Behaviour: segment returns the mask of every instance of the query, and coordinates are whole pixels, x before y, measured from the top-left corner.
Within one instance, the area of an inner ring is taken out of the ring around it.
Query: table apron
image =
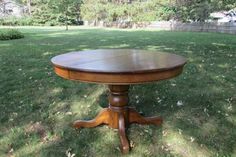
[[[111,73],[113,74],[107,73],[85,72],[81,71],[76,71],[70,70],[55,66],[54,69],[55,73],[60,76],[66,79],[74,80],[78,81],[94,83],[111,84],[123,85],[128,84],[137,84],[150,82],[167,79],[177,76],[182,73],[183,69],[183,66],[174,68],[167,71],[150,72],[142,73]]]

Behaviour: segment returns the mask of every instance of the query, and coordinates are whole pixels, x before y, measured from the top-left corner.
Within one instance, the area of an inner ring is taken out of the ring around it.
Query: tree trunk
[[[66,13],[66,20],[65,18],[66,22],[66,31],[68,31],[68,17]]]
[[[27,5],[29,14],[31,17],[31,0],[27,0]]]
[[[66,31],[68,31],[68,22],[66,22]]]

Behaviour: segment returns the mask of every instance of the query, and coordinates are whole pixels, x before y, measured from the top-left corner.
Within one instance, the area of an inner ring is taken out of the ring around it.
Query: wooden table
[[[134,84],[138,84],[162,80],[171,78],[180,75],[186,62],[186,59],[180,56],[174,54],[151,51],[130,49],[100,49],[98,50],[93,50],[73,52],[60,55],[55,57],[51,60],[54,66],[55,73],[60,76],[67,79],[92,83],[96,83],[107,84],[109,89],[109,98],[108,96],[109,103],[108,108],[104,108],[93,120],[87,121],[79,120],[75,121],[73,125],[75,128],[88,127],[95,127],[102,124],[106,124],[112,128],[118,129],[121,144],[120,148],[123,153],[128,153],[130,149],[128,140],[125,131],[128,125],[132,123],[160,125],[163,120],[159,117],[142,117],[135,109],[128,107],[129,100],[128,93],[129,85]]]

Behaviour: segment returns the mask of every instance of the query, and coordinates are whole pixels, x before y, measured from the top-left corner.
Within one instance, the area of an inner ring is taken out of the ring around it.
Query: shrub
[[[25,17],[18,18],[14,17],[0,18],[0,25],[7,26],[26,26],[33,25],[33,19],[30,17],[25,16]]]
[[[10,40],[23,38],[24,36],[21,32],[15,29],[2,29],[4,30],[0,30],[0,40]]]
[[[7,26],[5,25],[10,26],[14,26],[18,24],[16,23],[18,23],[16,18],[14,17],[9,17],[7,18],[1,18],[0,23],[0,25]]]
[[[23,26],[29,26],[33,25],[33,19],[30,17],[23,17],[18,19],[17,18],[17,22],[16,25]]]

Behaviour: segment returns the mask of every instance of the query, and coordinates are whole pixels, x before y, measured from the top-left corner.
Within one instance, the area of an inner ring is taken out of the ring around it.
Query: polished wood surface
[[[54,66],[55,72],[60,76],[67,79],[89,82],[108,84],[136,84],[155,81],[166,79],[174,77],[178,75],[182,72],[183,67],[186,62],[185,58],[174,54],[152,51],[141,50],[125,49],[106,49],[102,50],[93,50],[73,52],[60,55],[55,57],[51,60]]]
[[[129,152],[130,148],[128,139],[126,135],[126,129],[131,123],[161,125],[163,121],[161,117],[143,117],[133,108],[129,108],[129,99],[128,95],[129,85],[162,80],[171,78],[180,75],[186,62],[185,58],[174,54],[151,51],[127,49],[112,49],[110,50],[93,50],[73,52],[57,56],[51,59],[54,66],[55,73],[64,78],[72,80],[88,82],[108,84],[109,91],[109,95],[108,99],[109,103],[108,108],[104,108],[94,119],[89,121],[78,120],[73,123],[74,128],[95,127],[104,124],[110,127],[118,130],[120,141],[120,151],[125,154]]]
[[[143,50],[125,49],[102,49],[98,50],[93,50],[73,52],[68,53],[57,56],[52,59],[52,63],[57,66],[62,68],[71,70],[88,72],[109,73],[139,73],[157,71],[161,71],[175,68],[180,66],[185,63],[186,60],[182,57],[174,54],[160,52]]]

